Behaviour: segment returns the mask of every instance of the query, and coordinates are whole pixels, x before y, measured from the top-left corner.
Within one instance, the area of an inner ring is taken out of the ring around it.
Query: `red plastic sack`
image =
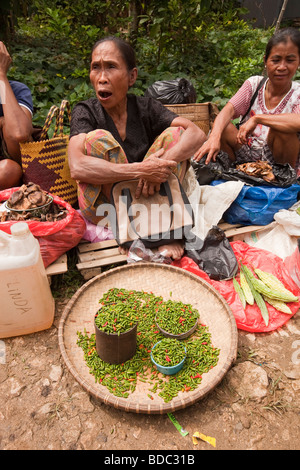
[[[40,246],[41,254],[45,267],[46,267],[55,261],[62,255],[79,243],[85,231],[86,227],[85,221],[75,209],[68,203],[57,196],[53,195],[54,203],[58,204],[68,210],[68,213],[66,217],[56,222],[42,222],[31,220],[26,221],[32,234],[38,239]],[[0,192],[0,203],[3,202],[9,198],[13,192],[19,189],[18,187],[12,188]],[[7,233],[11,233],[10,228],[16,221],[0,222],[0,229]]]
[[[300,288],[300,240],[298,237],[297,243],[297,247],[292,254],[284,259],[284,262],[287,269],[290,275],[294,281],[296,285]]]
[[[294,303],[288,303],[293,315],[289,315],[279,312],[273,307],[268,304],[267,306],[269,313],[269,323],[267,327],[264,322],[259,309],[255,303],[253,306],[248,305],[243,309],[239,298],[234,288],[232,279],[224,281],[217,281],[211,280],[207,274],[201,270],[193,260],[187,257],[183,257],[180,261],[174,261],[172,265],[182,268],[201,277],[216,289],[224,298],[230,306],[236,321],[237,328],[243,330],[250,332],[267,332],[275,330],[284,325],[298,310],[300,306],[300,302]],[[300,298],[300,289],[295,283],[291,277],[282,259],[270,252],[252,247],[241,241],[230,242],[238,261],[253,269],[258,268],[272,273],[281,280],[288,289]]]

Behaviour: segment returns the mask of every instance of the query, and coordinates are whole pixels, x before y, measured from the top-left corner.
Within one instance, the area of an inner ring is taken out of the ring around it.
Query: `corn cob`
[[[243,309],[245,309],[246,305],[246,301],[244,293],[240,285],[234,276],[233,280],[233,284],[236,291],[240,298]]]
[[[272,289],[259,279],[255,277],[251,270],[247,267],[242,265],[241,266],[245,275],[247,274],[246,278],[250,280],[255,290],[262,294],[267,296],[267,297],[285,302],[298,302],[300,299],[290,292],[288,293],[281,292],[274,289]]]
[[[240,271],[240,284],[246,301],[249,305],[253,305],[254,303],[254,298],[250,288],[248,284],[244,274],[243,271]]]
[[[292,292],[287,289],[284,285],[276,276],[271,273],[263,271],[258,268],[254,270],[262,282],[264,282],[268,287],[277,291],[285,293],[289,295],[293,295]]]
[[[266,296],[263,296],[264,300],[271,305],[277,310],[284,313],[288,314],[292,314],[292,312],[286,303],[283,302],[278,300],[272,299]]]
[[[268,326],[269,320],[269,313],[265,302],[261,294],[255,289],[249,276],[248,277],[248,272],[247,267],[241,264],[241,268],[243,271],[248,284],[253,296],[255,301],[261,312],[262,317],[266,325],[267,326]],[[252,274],[250,270],[249,270],[251,274]],[[253,278],[255,279],[254,275]]]

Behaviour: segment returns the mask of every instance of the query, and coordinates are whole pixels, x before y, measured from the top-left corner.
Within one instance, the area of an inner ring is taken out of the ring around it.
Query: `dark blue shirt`
[[[75,135],[82,133],[88,133],[97,129],[104,129],[109,131],[122,147],[129,163],[137,162],[141,162],[157,136],[170,126],[172,122],[178,115],[174,113],[164,106],[157,99],[136,96],[132,94],[127,94],[127,116],[126,137],[123,142],[116,127],[112,119],[102,106],[97,98],[91,98],[85,101],[80,102],[73,108],[70,132],[70,138]]]
[[[10,85],[19,104],[26,107],[32,114],[33,112],[33,102],[30,90],[29,89],[26,85],[20,82],[16,81],[9,81]],[[1,102],[1,98],[0,101],[0,117],[4,116],[3,115],[3,111]],[[0,86],[1,88],[1,84],[0,82]]]

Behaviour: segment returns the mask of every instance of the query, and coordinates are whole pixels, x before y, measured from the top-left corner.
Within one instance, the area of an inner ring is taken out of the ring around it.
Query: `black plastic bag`
[[[186,241],[185,246],[185,254],[194,261],[203,271],[207,273],[210,278],[214,280],[222,280],[234,278],[238,270],[238,263],[230,243],[223,230],[216,226],[213,226],[208,233],[203,241],[196,236]]]
[[[268,182],[262,178],[248,175],[236,168],[236,163],[232,162],[227,154],[227,153],[221,151],[217,156],[215,162],[211,160],[208,164],[205,164],[206,155],[198,162],[191,162],[194,169],[197,180],[200,185],[208,185],[215,180],[236,181],[240,181],[253,186],[261,185],[266,186],[286,187],[299,182],[296,171],[288,163],[284,164],[278,164],[276,163],[272,164],[272,168],[276,181]]]
[[[157,81],[149,87],[146,91],[144,95],[146,97],[150,97],[154,98],[159,101],[163,104],[181,104],[196,103],[196,92],[191,82],[183,78],[178,78],[173,80]]]

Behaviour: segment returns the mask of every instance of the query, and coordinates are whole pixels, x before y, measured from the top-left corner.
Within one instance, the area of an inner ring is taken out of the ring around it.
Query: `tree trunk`
[[[283,2],[280,13],[278,17],[275,29],[275,33],[279,30],[282,18],[284,14],[288,1],[289,0],[283,0]]]
[[[132,45],[134,46],[136,42],[136,40],[138,36],[138,28],[139,24],[138,17],[139,14],[138,9],[138,2],[137,0],[133,0],[130,2],[129,9],[129,16],[133,18],[129,26],[129,34]]]

